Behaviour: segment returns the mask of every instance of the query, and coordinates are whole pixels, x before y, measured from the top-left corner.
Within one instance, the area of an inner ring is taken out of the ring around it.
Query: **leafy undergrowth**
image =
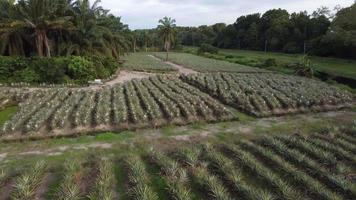
[[[12,107],[8,107],[0,111],[0,126],[2,126],[6,121],[10,119],[12,115],[13,115],[17,112],[18,108],[17,106],[10,106]]]

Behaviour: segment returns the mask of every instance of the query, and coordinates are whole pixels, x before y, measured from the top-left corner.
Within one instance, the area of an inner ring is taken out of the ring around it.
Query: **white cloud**
[[[322,6],[326,6],[332,8],[339,4],[344,7],[352,4],[354,0],[318,0],[320,1],[310,0],[289,1],[283,0],[102,0],[102,6],[107,9],[110,9],[114,15],[122,16],[123,21],[128,24],[129,24],[131,29],[153,28],[157,26],[159,19],[165,16],[169,16],[176,19],[178,25],[187,26],[196,26],[206,24],[210,25],[218,22],[233,23],[239,16],[258,12],[262,13],[273,8],[281,8],[286,9],[290,12],[297,12],[305,10],[311,12]]]

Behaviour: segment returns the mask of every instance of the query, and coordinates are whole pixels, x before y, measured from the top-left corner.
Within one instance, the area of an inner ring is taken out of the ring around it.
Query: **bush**
[[[93,62],[90,61],[82,57],[77,56],[72,56],[68,65],[68,72],[70,77],[76,80],[77,80],[78,83],[85,83],[89,81],[89,80],[93,80],[95,77],[95,73],[94,66]]]
[[[47,83],[53,83],[57,84],[58,83],[62,83],[63,79],[63,77],[66,73],[67,69],[66,69],[69,62],[68,58],[59,57],[57,58],[33,58],[31,62],[27,64],[32,67],[32,68],[40,77],[40,83],[46,82]]]
[[[80,56],[64,57],[41,58],[33,57],[34,58],[16,57],[0,56],[0,83],[24,82],[33,84],[44,83],[52,83],[56,84],[67,83],[76,83],[81,84],[93,79],[96,78],[106,79],[116,72],[119,65],[118,61],[112,58],[101,57],[97,56],[89,57],[78,57]]]
[[[14,57],[0,56],[0,81],[2,82],[6,82],[6,80],[13,76],[13,74],[17,71],[25,69],[28,65],[29,59],[20,57]]]
[[[97,56],[92,56],[94,57],[86,57],[86,59],[92,61],[94,66],[95,76],[96,78],[105,79],[109,77],[117,71],[119,66],[119,62],[115,59],[113,58],[109,58]]]
[[[39,74],[32,68],[30,67],[28,67],[23,70],[17,71],[16,71],[14,76],[15,80],[13,81],[18,82],[35,83],[39,83],[41,79]]]
[[[198,52],[198,54],[209,53],[213,54],[217,54],[218,52],[218,48],[215,47],[209,44],[202,44],[199,49]]]

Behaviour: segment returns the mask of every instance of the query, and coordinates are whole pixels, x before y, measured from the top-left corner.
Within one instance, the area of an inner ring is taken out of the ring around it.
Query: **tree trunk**
[[[51,53],[50,48],[49,41],[45,31],[43,31],[44,39],[44,44],[46,51],[46,57],[51,57]]]
[[[41,30],[36,29],[35,31],[36,37],[35,41],[36,45],[37,53],[40,58],[44,57],[43,56],[43,36],[41,32]]]
[[[168,41],[165,42],[166,56],[166,61],[168,61],[169,57],[169,56],[170,42]]]
[[[269,41],[265,40],[265,53],[267,53],[268,42]]]

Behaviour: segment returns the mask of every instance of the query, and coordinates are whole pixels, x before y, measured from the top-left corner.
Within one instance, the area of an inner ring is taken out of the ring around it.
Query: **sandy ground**
[[[185,67],[181,65],[176,64],[168,61],[165,62],[165,63],[172,66],[173,67],[177,69],[178,69],[179,73],[187,75],[190,74],[194,74],[198,73],[198,72],[191,69]],[[164,62],[161,59],[152,55],[148,55],[151,57],[162,62]]]
[[[112,86],[116,84],[123,83],[130,81],[134,79],[143,79],[148,78],[155,75],[154,73],[150,73],[142,72],[135,71],[121,70],[116,78],[107,82],[106,82],[101,85],[90,85],[89,88],[94,90],[99,89],[106,86]]]

